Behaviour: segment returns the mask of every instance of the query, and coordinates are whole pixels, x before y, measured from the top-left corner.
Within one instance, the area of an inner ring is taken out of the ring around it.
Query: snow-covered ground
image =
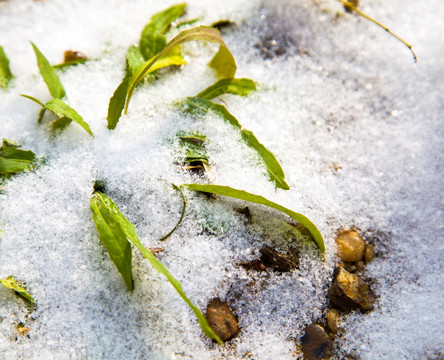
[[[237,77],[249,77],[262,84],[259,91],[247,97],[223,96],[229,110],[274,153],[282,165],[291,191],[275,190],[251,151],[240,142],[238,134],[220,119],[211,117],[199,121],[183,115],[170,105],[177,99],[196,94],[217,80],[207,66],[213,47],[198,42],[186,46],[188,64],[177,71],[166,71],[154,84],[138,87],[127,115],[112,132],[105,127],[108,101],[123,75],[126,48],[137,41],[151,15],[175,3],[171,1],[98,1],[0,1],[0,44],[8,56],[15,79],[8,91],[0,91],[0,138],[11,139],[47,159],[37,170],[12,178],[0,196],[0,279],[12,274],[25,282],[38,304],[37,310],[28,316],[22,302],[5,289],[0,287],[0,359],[297,359],[297,344],[305,326],[321,318],[326,310],[326,295],[336,262],[334,236],[338,228],[355,226],[373,242],[379,255],[365,270],[378,297],[375,310],[367,314],[352,313],[342,318],[340,333],[335,343],[337,359],[351,353],[362,359],[437,359],[444,354],[444,328],[442,260],[444,256],[443,234],[444,44],[444,1],[362,0],[361,8],[413,44],[419,60],[415,65],[407,48],[372,23],[352,15],[335,16],[343,8],[335,1],[286,0],[274,1],[188,1],[187,19],[202,16],[201,24],[229,18],[238,24],[222,34],[238,64]],[[239,318],[240,335],[222,348],[203,337],[194,315],[164,278],[156,273],[146,260],[133,251],[135,290],[130,294],[98,238],[88,205],[95,179],[105,180],[109,194],[135,226],[145,246],[165,248],[158,257],[182,283],[185,293],[203,310],[212,297],[226,298]],[[299,242],[282,215],[251,205],[253,225],[246,225],[245,217],[232,209],[242,207],[240,202],[221,199],[214,203],[188,192],[189,209],[181,226],[164,244],[158,241],[177,221],[182,200],[170,185],[203,180],[177,167],[177,131],[196,129],[209,137],[208,153],[212,163],[210,182],[251,191],[308,216],[325,236],[326,253],[323,259],[313,245]],[[36,121],[39,106],[18,95],[27,93],[44,101],[51,99],[38,71],[30,40],[36,44],[52,64],[61,62],[64,50],[80,50],[96,60],[68,69],[60,75],[69,102],[92,128],[94,139],[74,123],[54,139]],[[300,269],[283,275],[248,272],[238,263],[254,259],[263,243],[302,248]],[[30,327],[29,338],[16,335],[15,327],[20,320]]]

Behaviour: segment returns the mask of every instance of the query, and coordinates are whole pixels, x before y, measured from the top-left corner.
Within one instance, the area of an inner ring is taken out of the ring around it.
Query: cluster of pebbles
[[[376,255],[374,245],[365,243],[360,234],[354,229],[345,230],[341,229],[336,238],[336,243],[339,257],[341,261],[335,270],[333,281],[328,293],[329,309],[324,317],[319,324],[313,324],[307,327],[301,341],[301,349],[305,359],[310,360],[330,359],[333,355],[333,343],[339,330],[338,324],[342,314],[357,310],[363,313],[373,310],[376,297],[364,279],[360,276],[366,265],[374,259]]]
[[[339,263],[335,270],[333,280],[328,293],[328,310],[323,318],[316,323],[306,327],[303,335],[300,340],[300,348],[305,360],[313,360],[330,359],[333,355],[334,341],[339,331],[339,323],[342,315],[356,310],[364,313],[372,310],[376,297],[362,276],[365,265],[372,261],[376,255],[374,245],[366,243],[358,232],[354,229],[345,230],[341,229],[336,238],[336,242],[338,253]],[[237,335],[240,331],[237,319],[227,303],[218,298],[210,301],[207,307],[206,314],[207,321],[217,335],[224,341],[228,341]],[[269,246],[264,246],[260,251],[260,258],[251,262],[240,264],[247,270],[264,271],[267,267],[279,272],[292,271],[298,267],[298,253],[292,253],[284,254]]]

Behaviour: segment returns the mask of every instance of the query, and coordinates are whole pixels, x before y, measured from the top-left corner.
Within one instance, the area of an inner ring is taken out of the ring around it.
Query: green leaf
[[[216,104],[209,100],[196,97],[189,97],[178,103],[178,105],[182,110],[194,113],[203,116],[210,111],[223,119],[241,132],[241,136],[246,145],[255,150],[265,164],[268,173],[271,180],[275,183],[276,187],[286,190],[291,189],[285,181],[285,175],[279,163],[275,157],[264,145],[260,143],[252,132],[242,128],[238,120],[221,104]]]
[[[89,135],[94,136],[89,126],[77,112],[68,105],[58,98],[54,98],[46,103],[44,106],[46,109],[52,112],[60,117],[64,117],[75,122],[81,126]]]
[[[190,156],[185,157],[185,163],[192,163],[199,162],[203,164],[208,164],[208,159],[207,157],[199,156],[194,156],[190,155]]]
[[[123,216],[115,203],[109,197],[97,191],[93,196],[91,202],[98,207],[100,206],[100,211],[106,209],[107,218],[102,218],[104,222],[112,222],[106,226],[109,227],[118,228],[125,236],[142,254],[152,265],[157,271],[166,277],[181,297],[193,311],[196,316],[204,334],[210,338],[215,340],[222,345],[223,343],[210,327],[201,311],[190,301],[183,291],[181,285],[171,274],[168,270],[152,253],[152,252],[143,245],[137,235],[135,230],[135,226],[131,223]],[[93,210],[93,214],[98,211],[99,210]],[[118,236],[121,236],[120,231]]]
[[[227,46],[220,46],[218,51],[208,65],[215,70],[219,77],[224,78],[233,78],[237,68],[233,56],[229,50]],[[219,30],[213,29],[218,32],[220,37]]]
[[[171,23],[181,16],[184,12],[186,7],[186,3],[182,3],[180,4],[174,5],[167,9],[152,16],[150,22],[155,25],[156,29],[164,33],[167,30]]]
[[[50,111],[59,116],[59,119],[55,120],[52,124],[53,130],[60,129],[64,129],[72,121],[77,123],[86,131],[92,136],[94,136],[89,126],[77,112],[68,105],[61,100],[57,98],[52,99],[45,104],[35,98],[31,96],[22,94],[22,96],[31,100],[42,106],[42,108],[39,113],[38,120],[39,124],[43,118],[44,113],[45,109]]]
[[[261,196],[249,193],[245,191],[232,188],[227,186],[211,185],[189,184],[185,184],[180,186],[191,190],[209,193],[226,196],[267,206],[278,210],[286,214],[303,225],[310,233],[322,253],[325,252],[325,248],[323,238],[316,226],[305,216],[268,200]]]
[[[32,169],[36,159],[36,154],[29,150],[21,150],[18,145],[6,139],[3,139],[2,147],[0,149],[0,178],[9,178],[13,174],[19,173],[24,171]]]
[[[32,41],[31,44],[34,50],[36,57],[39,69],[44,81],[48,88],[50,93],[54,98],[61,99],[65,96],[65,91],[63,85],[62,85],[58,76],[53,68],[45,57],[35,45]]]
[[[247,96],[252,92],[257,90],[257,86],[255,82],[250,79],[246,78],[242,78],[238,79],[224,79],[220,80],[211,86],[199,93],[196,97],[204,99],[210,100],[220,95],[229,93],[234,95]]]
[[[230,124],[234,127],[240,129],[242,128],[239,122],[223,105],[214,103],[209,100],[204,99],[197,97],[188,97],[176,104],[184,111],[190,112],[202,116],[204,116],[210,111],[217,115]]]
[[[221,37],[219,32],[215,29],[207,26],[200,26],[195,28],[183,31],[170,41],[163,50],[147,62],[134,73],[130,80],[125,107],[125,114],[127,113],[128,107],[134,90],[137,85],[155,64],[161,58],[175,47],[186,42],[201,40],[220,44],[219,50],[213,59],[210,64],[218,73],[221,78],[229,78],[233,77],[236,70],[236,64],[234,59]]]
[[[9,60],[6,55],[2,47],[0,45],[0,87],[4,89],[6,88],[9,82],[13,77],[9,67]]]
[[[206,140],[206,136],[198,133],[194,133],[186,136],[180,136],[181,141],[180,143],[181,149],[185,154],[184,163],[191,163],[200,162],[202,166],[209,165],[208,157],[205,149],[204,144]]]
[[[127,77],[129,77],[141,66],[142,66],[145,61],[145,60],[140,50],[137,46],[132,45],[128,48],[126,56],[127,66]]]
[[[122,225],[119,217],[115,213],[114,209],[115,205],[109,197],[97,191],[90,200],[90,206],[92,213],[92,217],[96,226],[100,239],[105,246],[111,259],[122,276],[127,287],[131,292],[133,289],[133,284],[131,271],[132,259],[131,246],[127,239],[125,232],[122,229]]]
[[[170,66],[177,66],[181,65],[186,64],[186,63],[185,59],[181,56],[176,54],[167,54],[167,55],[161,58],[153,65],[150,68],[144,75],[152,73],[157,70]],[[142,67],[144,66],[152,60],[150,59],[142,65]],[[139,68],[137,71],[141,70]]]
[[[41,124],[42,121],[45,113],[46,111],[46,110],[43,106],[39,112],[38,118],[37,119],[37,123],[40,124]],[[30,97],[27,98],[31,99]],[[36,98],[35,100],[37,100]]]
[[[111,98],[109,103],[107,119],[108,123],[108,129],[114,129],[120,119],[122,111],[124,107],[126,99],[129,83],[129,79],[125,78],[118,87]],[[176,65],[177,66],[187,63],[183,57],[177,55],[173,55],[169,56],[168,55],[156,61],[156,64],[149,69],[146,74],[148,74],[165,67]],[[151,60],[149,60],[143,64],[145,64]]]
[[[193,133],[191,134],[184,134],[180,135],[180,139],[183,141],[190,143],[197,146],[204,146],[202,145],[206,142],[207,138],[205,135],[198,133]]]
[[[182,27],[189,25],[191,25],[203,19],[203,17],[197,17],[199,18],[195,18],[188,20],[182,21],[178,23],[177,24],[175,27],[176,29],[180,29]]]
[[[13,276],[9,276],[8,278],[4,279],[0,279],[0,283],[7,288],[13,290],[21,297],[29,303],[32,307],[33,307],[37,306],[33,298],[29,292],[28,292],[24,286],[18,284],[18,283]]]
[[[29,95],[22,94],[21,96],[31,100],[35,102],[41,106],[43,107],[46,105],[44,104],[39,100]],[[39,119],[40,120],[39,123],[41,120],[40,116],[41,117],[43,117],[43,115],[39,115]]]
[[[185,212],[186,208],[186,204],[187,202],[185,197],[183,193],[180,188],[173,184],[173,188],[177,190],[181,195],[183,200],[183,205],[181,215],[179,220],[173,229],[166,235],[161,238],[160,241],[163,241],[167,239],[178,227],[181,223],[183,219]]]
[[[265,163],[271,182],[272,181],[275,183],[276,187],[286,190],[290,189],[289,185],[285,181],[285,175],[282,168],[272,152],[269,151],[264,145],[260,143],[252,132],[248,130],[244,129],[241,132],[242,138],[247,145],[251,148],[255,150]]]
[[[149,23],[145,27],[142,32],[139,44],[140,51],[145,60],[152,58],[161,51],[165,47],[167,42],[164,34],[172,22],[182,15],[185,9],[186,5],[185,3],[181,4],[175,5],[163,11],[152,16]]]
[[[139,44],[139,47],[142,55],[145,60],[153,57],[163,49],[164,49],[167,43],[165,36],[161,32],[156,29],[155,25],[150,23],[143,30]]]
[[[108,122],[107,129],[114,129],[119,121],[121,114],[125,104],[126,96],[129,82],[129,78],[125,78],[117,88],[114,93],[110,100],[108,108],[107,121]]]
[[[51,126],[53,131],[58,130],[62,130],[66,128],[71,122],[71,119],[68,118],[64,116],[63,116],[55,120],[51,123]]]

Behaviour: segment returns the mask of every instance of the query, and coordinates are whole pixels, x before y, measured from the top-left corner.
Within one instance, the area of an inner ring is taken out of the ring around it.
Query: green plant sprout
[[[19,145],[7,139],[3,139],[2,146],[0,149],[0,179],[8,179],[11,175],[15,174],[32,169],[36,161],[36,157],[35,153],[29,150],[22,150]]]
[[[31,308],[35,308],[36,304],[33,298],[29,292],[27,291],[26,287],[19,283],[13,276],[10,276],[5,279],[0,279],[0,283],[5,287],[14,291],[20,297],[26,301],[31,307]]]
[[[293,211],[280,205],[268,200],[264,197],[226,186],[215,185],[195,184],[182,184],[182,188],[201,192],[225,196],[255,203],[273,208],[282,212],[294,219],[304,226],[310,233],[322,254],[325,252],[325,247],[322,235],[317,228],[308,218],[301,214]]]
[[[209,112],[211,112],[221,118],[239,131],[242,139],[245,144],[256,152],[266,166],[267,172],[271,181],[275,183],[276,187],[285,190],[291,189],[285,180],[285,175],[281,166],[274,155],[261,143],[257,139],[255,135],[250,131],[243,128],[237,119],[228,111],[224,105],[215,103],[210,100],[216,97],[225,94],[230,94],[246,96],[257,89],[257,85],[254,81],[244,78],[239,79],[224,79],[217,82],[204,90],[194,97],[189,97],[176,103],[179,108],[185,111],[202,116]]]
[[[132,94],[135,88],[146,74],[156,69],[156,62],[171,51],[177,46],[186,42],[200,40],[202,40],[219,44],[219,50],[210,62],[209,66],[216,70],[219,76],[223,78],[231,78],[234,76],[236,69],[236,63],[231,53],[220,35],[219,31],[211,27],[205,26],[199,26],[199,27],[186,30],[180,33],[167,44],[164,49],[151,59],[146,62],[134,73],[129,82],[124,112],[126,115]]]
[[[223,345],[222,341],[214,332],[209,325],[205,317],[202,313],[189,299],[184,292],[179,281],[176,280],[169,271],[153,254],[153,253],[142,244],[135,230],[135,226],[125,218],[111,198],[100,192],[95,192],[90,201],[90,205],[94,220],[100,239],[104,244],[110,257],[123,277],[128,290],[133,290],[133,284],[131,270],[131,261],[132,259],[130,242],[134,245],[160,274],[164,275],[175,289],[179,295],[192,310],[196,317],[204,334],[208,337]]]
[[[0,45],[0,87],[4,89],[6,89],[9,83],[13,78],[14,77],[12,73],[11,72],[9,65],[9,60],[4,51],[2,47]]]
[[[178,46],[187,42],[201,40],[219,44],[219,50],[208,65],[215,70],[219,77],[224,78],[233,78],[236,71],[236,64],[232,54],[221,37],[219,31],[211,27],[205,26],[198,27],[183,31],[175,37],[156,55],[139,66],[130,78],[125,78],[115,91],[110,100],[107,119],[109,129],[114,129],[120,118],[122,110],[124,108],[124,114],[127,114],[129,104],[133,93],[136,87],[146,75],[151,73],[163,67],[171,65],[171,52],[175,51]]]
[[[73,121],[80,125],[89,135],[94,136],[89,126],[77,112],[62,100],[66,95],[65,90],[57,74],[46,58],[35,45],[31,41],[31,44],[35,53],[40,73],[47,86],[49,91],[53,98],[44,104],[40,100],[28,95],[21,95],[35,102],[42,107],[38,117],[38,123],[41,123],[46,109],[59,117],[51,123],[53,131],[58,129],[62,130]]]
[[[90,201],[90,206],[93,220],[96,226],[100,240],[104,244],[111,259],[123,278],[128,290],[133,291],[133,283],[131,270],[132,266],[132,260],[131,243],[138,249],[157,271],[166,277],[182,298],[194,312],[205,335],[221,344],[224,344],[213,331],[200,311],[188,298],[183,291],[181,285],[171,274],[168,270],[140,241],[136,233],[134,225],[126,219],[112,199],[101,192],[95,191]],[[304,226],[310,233],[321,252],[325,252],[325,248],[323,238],[316,226],[305,216],[268,200],[264,197],[225,186],[214,185],[184,184],[179,188],[174,186],[182,195],[184,203],[180,220],[171,232],[167,236],[176,230],[182,220],[185,211],[186,199],[180,188],[226,196],[267,206],[278,210],[286,214]]]
[[[181,151],[184,155],[184,163],[190,164],[184,169],[203,169],[206,171],[210,171],[209,159],[205,148],[205,144],[207,141],[206,136],[199,133],[184,134],[182,133],[179,137],[180,141],[180,145]]]
[[[166,34],[173,28],[172,23],[184,14],[186,3],[182,4],[174,5],[167,9],[152,16],[149,23],[143,29],[139,42],[139,46],[131,45],[128,50],[126,55],[127,65],[127,73],[125,78],[130,78],[135,71],[147,61],[164,49],[167,43]],[[172,52],[167,56],[168,60],[163,62],[162,67],[166,67],[174,65],[181,65],[187,63],[181,54],[180,49],[177,48],[174,52]]]
[[[130,78],[143,64],[165,48],[167,41],[165,36],[168,30],[172,28],[172,22],[181,16],[185,10],[186,4],[178,4],[167,9],[152,16],[149,23],[145,26],[141,34],[138,46],[132,45],[128,48],[126,56],[126,72],[125,76],[111,98],[109,103],[107,119],[108,125],[108,129],[114,129],[119,121],[122,111],[124,107]],[[186,63],[180,52],[180,48],[176,48],[164,57],[150,73],[153,74],[158,70],[165,67],[182,65]]]

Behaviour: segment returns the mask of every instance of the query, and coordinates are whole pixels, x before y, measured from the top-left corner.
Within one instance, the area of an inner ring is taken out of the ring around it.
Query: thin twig
[[[359,15],[365,18],[379,26],[391,35],[403,43],[411,52],[413,56],[415,64],[417,62],[417,58],[412,48],[412,45],[408,43],[400,37],[394,33],[388,28],[378,21],[372,18],[358,9],[351,3],[349,1],[341,0],[337,0],[340,2],[345,6],[356,12]]]

